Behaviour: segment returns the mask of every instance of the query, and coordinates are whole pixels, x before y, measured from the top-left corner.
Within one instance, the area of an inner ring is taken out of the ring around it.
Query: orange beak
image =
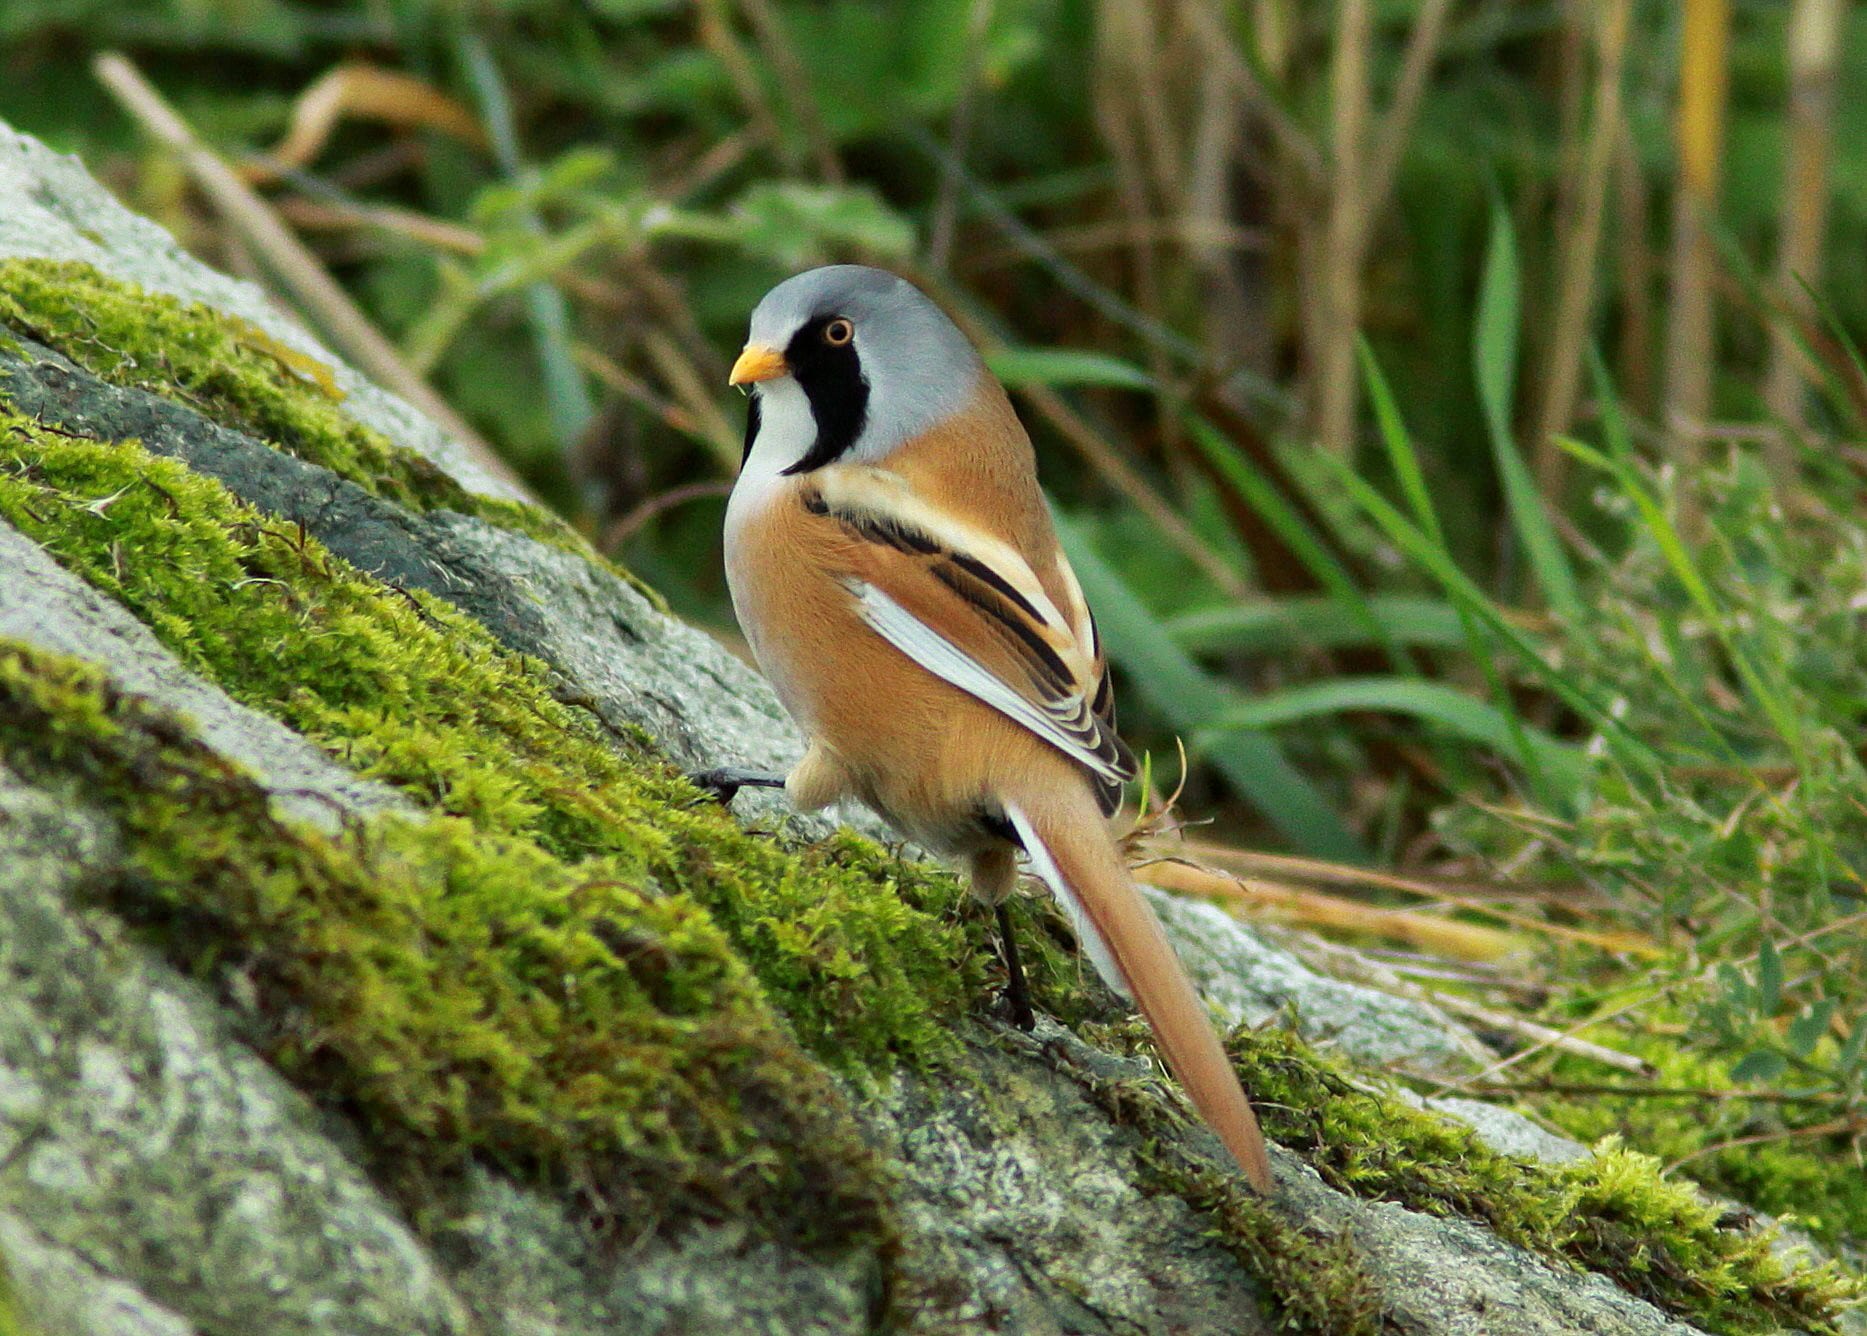
[[[741,386],[761,382],[788,374],[790,369],[782,353],[764,345],[748,343],[734,363],[729,376],[729,386]]]

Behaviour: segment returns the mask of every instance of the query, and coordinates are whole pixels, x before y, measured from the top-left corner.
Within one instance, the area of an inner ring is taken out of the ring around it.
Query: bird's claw
[[[783,788],[785,780],[781,775],[738,767],[720,767],[697,772],[690,772],[687,777],[694,785],[710,794],[714,800],[729,806],[740,789],[746,787]]]

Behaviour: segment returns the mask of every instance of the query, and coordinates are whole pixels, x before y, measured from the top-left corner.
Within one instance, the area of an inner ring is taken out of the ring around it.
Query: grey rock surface
[[[471,1173],[437,1226],[415,1221],[361,1169],[357,1130],[290,1087],[243,1042],[239,1010],[166,967],[97,904],[122,870],[121,833],[72,795],[0,774],[0,1257],[29,1316],[58,1334],[222,1332],[859,1332],[883,1319],[874,1258],[816,1262],[746,1235],[730,1220],[667,1237],[649,1220],[621,1246],[592,1242],[554,1201],[484,1169]],[[917,1330],[1148,1334],[1270,1331],[1273,1322],[1253,1281],[1185,1201],[1148,1185],[1137,1137],[1087,1097],[1075,1074],[1086,1062],[1119,1063],[1051,1024],[1029,1037],[982,1024],[968,1029],[964,1057],[938,1078],[904,1076],[852,1095],[871,1140],[894,1161],[904,1270],[901,1321]],[[431,589],[561,674],[567,692],[619,730],[643,728],[684,764],[784,765],[799,741],[764,685],[715,643],[664,616],[620,578],[577,556],[459,514],[409,515],[328,474],[161,402],[108,389],[52,357],[14,359],[10,393],[42,395],[47,412],[103,415],[274,514],[301,520],[362,566]],[[1369,1262],[1395,1329],[1420,1333],[1661,1333],[1687,1330],[1603,1280],[1554,1267],[1469,1226],[1339,1194],[1279,1151],[1280,1209],[1303,1228],[1352,1238]],[[397,800],[188,672],[142,626],[10,530],[0,531],[0,635],[97,662],[118,684],[186,712],[211,748],[244,766],[294,819],[381,810]],[[437,429],[339,364],[253,289],[196,265],[163,232],[123,211],[72,161],[0,126],[0,256],[60,256],[240,315],[335,368],[351,412],[482,492],[498,492]],[[1215,910],[1160,901],[1197,975],[1221,1008],[1250,1019],[1287,1014],[1359,1059],[1462,1068],[1477,1056],[1469,1033],[1428,1008],[1320,977]],[[1211,1135],[1194,1128],[1170,1134],[1193,1154],[1217,1156]]]
[[[1173,939],[1188,970],[1207,998],[1232,1022],[1293,1024],[1310,1041],[1327,1045],[1359,1064],[1439,1076],[1471,1071],[1495,1058],[1464,1025],[1428,1004],[1321,976],[1287,951],[1256,936],[1218,906],[1147,889],[1148,898]]]
[[[0,768],[0,1179],[0,1243],[22,1305],[54,1331],[264,1330],[274,1332],[442,1333],[467,1331],[466,1316],[428,1250],[344,1152],[323,1135],[309,1102],[233,1038],[217,1005],[131,943],[109,916],[82,908],[85,897],[117,873],[117,840],[107,824],[86,813],[78,795],[45,793]]]
[[[259,288],[222,274],[194,260],[159,226],[123,208],[75,157],[58,154],[39,141],[0,124],[0,257],[32,257],[89,262],[113,276],[246,319],[285,345],[327,366],[347,397],[347,408],[357,419],[437,460],[467,488],[488,496],[514,495],[506,485],[482,471],[459,445],[406,402],[386,392],[334,356],[296,320],[276,306]]]

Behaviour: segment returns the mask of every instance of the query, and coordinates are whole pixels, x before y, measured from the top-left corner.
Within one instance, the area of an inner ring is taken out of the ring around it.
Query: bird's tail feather
[[[1257,1120],[1215,1033],[1205,1007],[1182,968],[1153,913],[1132,880],[1087,788],[1079,796],[1045,795],[1044,800],[1005,805],[1036,872],[1065,907],[1090,958],[1105,979],[1137,1003],[1153,1031],[1168,1064],[1198,1110],[1259,1192],[1273,1191],[1271,1167]]]

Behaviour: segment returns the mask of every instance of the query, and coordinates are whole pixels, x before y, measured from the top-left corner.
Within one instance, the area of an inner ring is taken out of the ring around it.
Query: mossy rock
[[[0,588],[0,765],[42,810],[81,809],[115,853],[56,855],[77,871],[48,907],[75,952],[86,934],[219,1029],[202,1043],[245,1054],[309,1148],[293,1182],[353,1181],[432,1287],[425,1328],[622,1330],[814,1330],[1470,1330],[1483,1295],[1506,1296],[1507,1331],[1671,1331],[1668,1314],[1728,1332],[1829,1327],[1845,1286],[1829,1273],[1783,1261],[1634,1156],[1609,1152],[1560,1169],[1509,1159],[1278,1031],[1235,1033],[1233,1053],[1281,1143],[1279,1201],[1251,1199],[1159,1074],[1144,1037],[1082,972],[1056,915],[1019,906],[1045,1026],[1031,1039],[999,1024],[995,956],[954,878],[856,834],[737,821],[688,786],[676,761],[782,755],[794,742],[756,681],[682,632],[560,525],[354,415],[354,376],[255,312],[194,304],[182,263],[163,251],[156,290],[69,262],[90,240],[41,249],[61,215],[31,213],[53,187],[108,209],[37,146],[0,138],[0,187],[31,174],[30,242],[1,222],[0,546],[15,572]],[[163,1272],[160,1249],[121,1249],[119,1276],[205,1328],[228,1320],[204,1287]],[[319,1330],[311,1294],[318,1272],[277,1263],[272,1330]],[[55,1126],[34,1152],[0,1098],[0,1164],[85,1155]],[[224,722],[242,711],[303,751],[294,779]],[[142,235],[111,214],[96,236]],[[18,978],[57,991],[21,954]]]

